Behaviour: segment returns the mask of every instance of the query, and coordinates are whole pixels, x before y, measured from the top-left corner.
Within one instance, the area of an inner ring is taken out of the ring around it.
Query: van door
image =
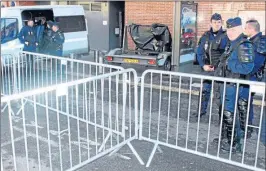
[[[18,35],[21,29],[19,26],[19,20],[17,16],[11,17],[13,16],[9,16],[5,17],[2,17],[1,20],[1,53],[3,57],[3,54],[8,54],[12,56],[14,56],[18,55],[19,52],[22,51],[24,45],[22,44],[21,43],[18,38]]]
[[[82,6],[73,7],[69,6],[71,7],[62,7],[54,8],[54,15],[55,21],[59,23],[59,27],[60,29],[64,34],[65,38],[65,42],[63,46],[63,55],[65,56],[69,56],[71,52],[72,53],[79,54],[87,53],[89,52],[88,45],[88,36],[87,38],[88,33],[86,25],[86,22],[83,9]]]

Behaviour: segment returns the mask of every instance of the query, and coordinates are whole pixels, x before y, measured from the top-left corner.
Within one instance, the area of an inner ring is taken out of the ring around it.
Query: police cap
[[[239,26],[243,25],[242,24],[241,18],[237,17],[233,18],[231,18],[226,21],[226,26],[227,28],[231,28]]]
[[[51,27],[53,26],[53,22],[50,20],[46,22],[48,23],[47,24]]]
[[[220,14],[216,13],[212,15],[211,20],[222,20],[222,18]]]
[[[53,22],[53,26],[59,27],[59,23],[57,22]]]

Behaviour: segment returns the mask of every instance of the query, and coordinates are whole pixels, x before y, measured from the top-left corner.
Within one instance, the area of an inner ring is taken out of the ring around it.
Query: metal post
[[[95,50],[95,54],[94,59],[95,57],[95,63],[98,63],[99,53],[99,51],[97,50]]]
[[[101,64],[103,63],[103,55],[104,55],[102,51],[99,56],[98,62]],[[99,66],[99,73],[101,73],[102,75],[103,71],[103,67],[101,66]]]
[[[180,64],[180,37],[181,29],[180,31],[181,19],[181,3],[183,2],[175,2],[174,5],[173,9],[174,11],[174,18],[173,22],[174,28],[173,38],[172,49],[172,58],[171,63],[178,68]]]
[[[13,79],[14,83],[14,88],[13,92],[14,94],[18,93],[17,81],[18,75],[17,77],[16,66],[17,61],[16,57],[18,57],[13,54],[12,56],[12,60],[11,60],[13,67],[13,74],[14,78],[13,76],[14,81]]]
[[[75,59],[75,54],[74,53],[70,53],[70,57],[71,59]],[[71,61],[71,69],[73,69],[73,61]]]

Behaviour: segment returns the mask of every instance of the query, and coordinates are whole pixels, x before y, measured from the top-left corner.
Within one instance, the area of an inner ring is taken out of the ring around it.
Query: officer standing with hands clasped
[[[205,32],[201,38],[200,38],[198,46],[196,53],[197,60],[199,64],[203,70],[203,74],[206,75],[213,76],[214,74],[213,70],[214,71],[218,63],[221,56],[225,50],[226,45],[228,41],[228,39],[226,35],[226,33],[222,28],[222,18],[220,14],[216,13],[212,15],[210,22],[211,27],[209,31]],[[201,102],[201,109],[200,116],[206,115],[206,112],[210,95],[212,85],[211,84],[211,80],[204,80],[203,85],[202,97]],[[196,113],[196,116],[198,116],[198,113]]]
[[[228,78],[241,79],[247,79],[246,77],[253,71],[254,65],[255,54],[253,45],[247,38],[243,33],[242,23],[241,18],[237,17],[228,19],[226,23],[227,29],[227,35],[230,41],[230,45],[229,47],[222,56],[220,60],[219,64],[215,73],[215,76],[219,76]],[[233,127],[234,118],[236,118],[234,115],[236,99],[236,92],[237,88],[235,83],[226,83],[225,101],[221,97],[221,102],[224,102],[224,108],[222,121],[221,142],[221,148],[226,151],[230,151],[231,147],[231,141],[232,143],[232,152],[236,151],[236,136],[235,129]],[[239,118],[244,118],[244,116],[241,116],[241,112]],[[218,142],[218,137],[214,141]],[[233,142],[230,140],[233,136]]]
[[[36,52],[36,48],[38,45],[38,43],[35,30],[33,26],[34,26],[34,23],[32,19],[30,19],[27,21],[27,25],[22,28],[18,36],[19,39],[24,45],[23,51],[34,52]]]

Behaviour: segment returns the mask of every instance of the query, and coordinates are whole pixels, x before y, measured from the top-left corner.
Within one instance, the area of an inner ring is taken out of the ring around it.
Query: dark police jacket
[[[36,34],[34,27],[24,26],[21,30],[18,36],[19,40],[22,42],[20,43],[26,44],[24,43],[28,42],[28,46],[36,46],[37,41]]]
[[[235,40],[234,41],[230,41],[229,46],[223,54],[220,59],[220,61],[218,66],[215,72],[215,76],[227,77],[228,78],[247,79],[247,76],[251,73],[254,68],[255,51],[252,42],[250,42],[247,38],[247,37],[242,34]]]
[[[63,44],[65,40],[64,34],[59,30],[57,32],[53,32],[52,39],[52,43],[55,49],[55,51],[62,51],[63,49]]]
[[[264,34],[263,36],[261,32],[249,39],[252,43],[253,43],[255,51],[254,68],[251,74],[255,74],[256,73],[261,69],[265,66],[264,65],[266,57],[266,37]]]
[[[216,66],[218,64],[220,56],[222,55],[225,49],[228,39],[225,31],[222,30],[222,27],[218,32],[216,36],[215,36],[211,27],[211,29],[203,34],[199,41],[197,50],[196,51],[196,57],[199,64],[202,67],[207,64],[208,65],[212,65]]]

